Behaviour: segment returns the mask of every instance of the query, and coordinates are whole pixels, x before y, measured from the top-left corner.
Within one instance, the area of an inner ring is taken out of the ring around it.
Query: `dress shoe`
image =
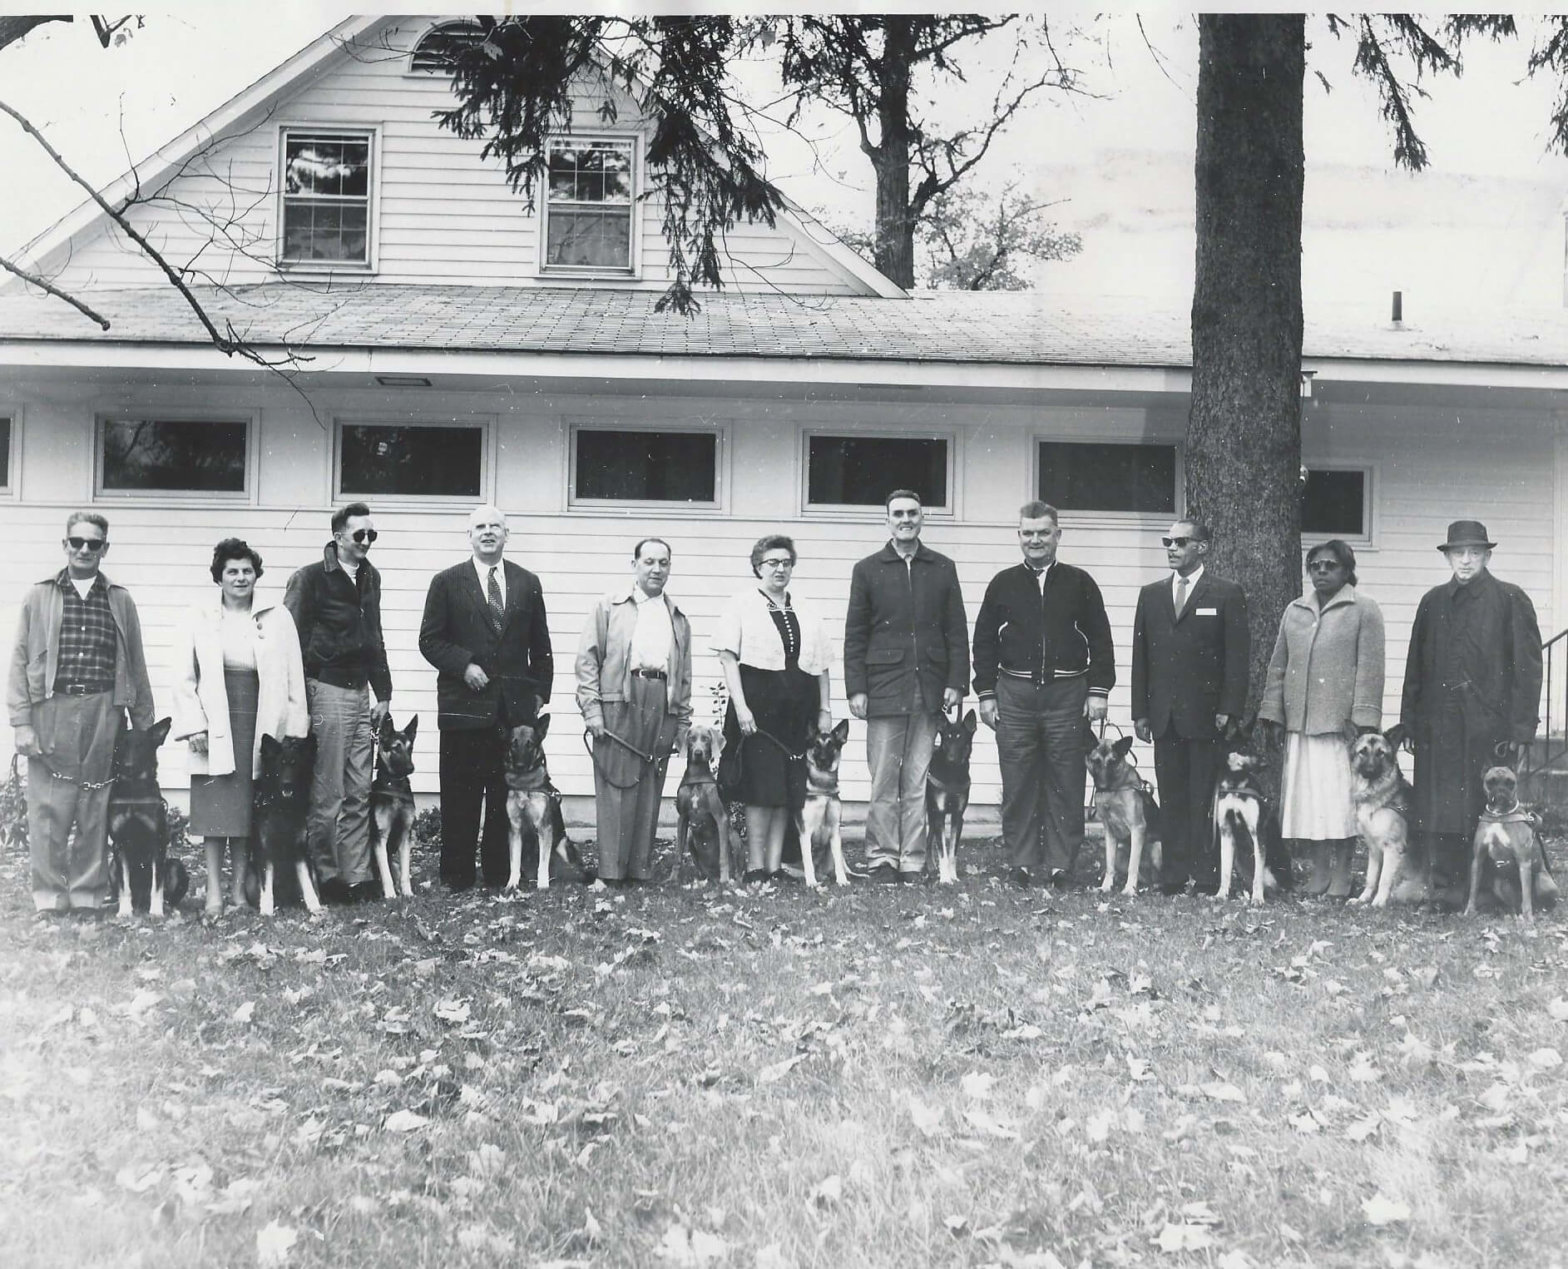
[[[1069,886],[1069,880],[1067,872],[1059,867],[1050,871],[1048,883],[1051,889],[1059,891],[1066,890]]]
[[[376,902],[382,899],[383,895],[382,887],[379,881],[369,880],[351,885],[349,902],[356,903]]]
[[[1185,893],[1188,885],[1187,879],[1169,879],[1163,880],[1158,884],[1158,889],[1161,894],[1168,897],[1178,896]]]
[[[1033,883],[1033,879],[1029,869],[1024,867],[1013,867],[1008,874],[1009,882],[1014,886],[1021,889],[1028,889]]]
[[[878,864],[869,870],[869,879],[880,884],[898,884],[900,875],[896,867],[889,864]]]
[[[741,880],[742,884],[747,885],[761,884],[767,882],[770,878],[769,872],[765,869],[749,869],[743,873]]]
[[[353,887],[340,877],[321,879],[318,888],[320,900],[325,904],[344,905],[353,901]]]

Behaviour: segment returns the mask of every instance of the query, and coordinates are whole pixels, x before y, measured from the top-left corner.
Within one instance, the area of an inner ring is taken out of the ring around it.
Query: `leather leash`
[[[604,738],[614,741],[649,765],[655,765],[657,760],[653,755],[638,748],[619,735],[606,729],[602,733]],[[585,729],[583,734],[584,744],[591,757],[594,753],[594,745],[591,731]]]

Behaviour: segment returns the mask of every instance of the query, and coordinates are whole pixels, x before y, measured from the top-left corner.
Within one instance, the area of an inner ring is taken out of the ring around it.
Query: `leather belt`
[[[74,697],[82,697],[112,691],[112,685],[102,687],[86,684],[67,684],[56,688],[56,693]]]
[[[638,668],[634,668],[629,672],[634,676],[654,680],[663,681],[667,681],[668,676],[666,670]]]

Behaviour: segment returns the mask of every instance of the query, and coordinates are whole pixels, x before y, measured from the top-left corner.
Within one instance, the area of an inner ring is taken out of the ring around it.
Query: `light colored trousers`
[[[114,707],[112,690],[84,697],[52,696],[33,707],[34,726],[43,756],[28,759],[27,806],[32,895],[37,911],[99,910],[108,897],[107,814],[115,746],[124,722],[123,710]],[[95,789],[81,787],[89,782],[105,785]]]
[[[866,834],[868,867],[890,866],[903,874],[919,874],[924,868],[927,849],[927,826],[924,791],[940,717],[935,712],[867,719],[867,757],[871,782]]]
[[[347,689],[308,679],[306,685],[312,732],[318,740],[307,821],[308,847],[320,881],[339,879],[350,885],[374,880],[370,842],[369,793],[372,779],[373,737],[367,688]]]

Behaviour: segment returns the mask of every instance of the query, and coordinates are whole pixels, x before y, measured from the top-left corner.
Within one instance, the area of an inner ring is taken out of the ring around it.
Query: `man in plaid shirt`
[[[108,521],[96,512],[76,511],[68,518],[64,540],[66,568],[33,586],[24,599],[11,666],[7,704],[17,752],[28,757],[28,828],[33,898],[38,912],[99,911],[107,898],[107,815],[115,746],[128,710],[133,728],[150,728],[154,714],[137,610],[128,592],[101,574],[100,564],[108,549]]]

